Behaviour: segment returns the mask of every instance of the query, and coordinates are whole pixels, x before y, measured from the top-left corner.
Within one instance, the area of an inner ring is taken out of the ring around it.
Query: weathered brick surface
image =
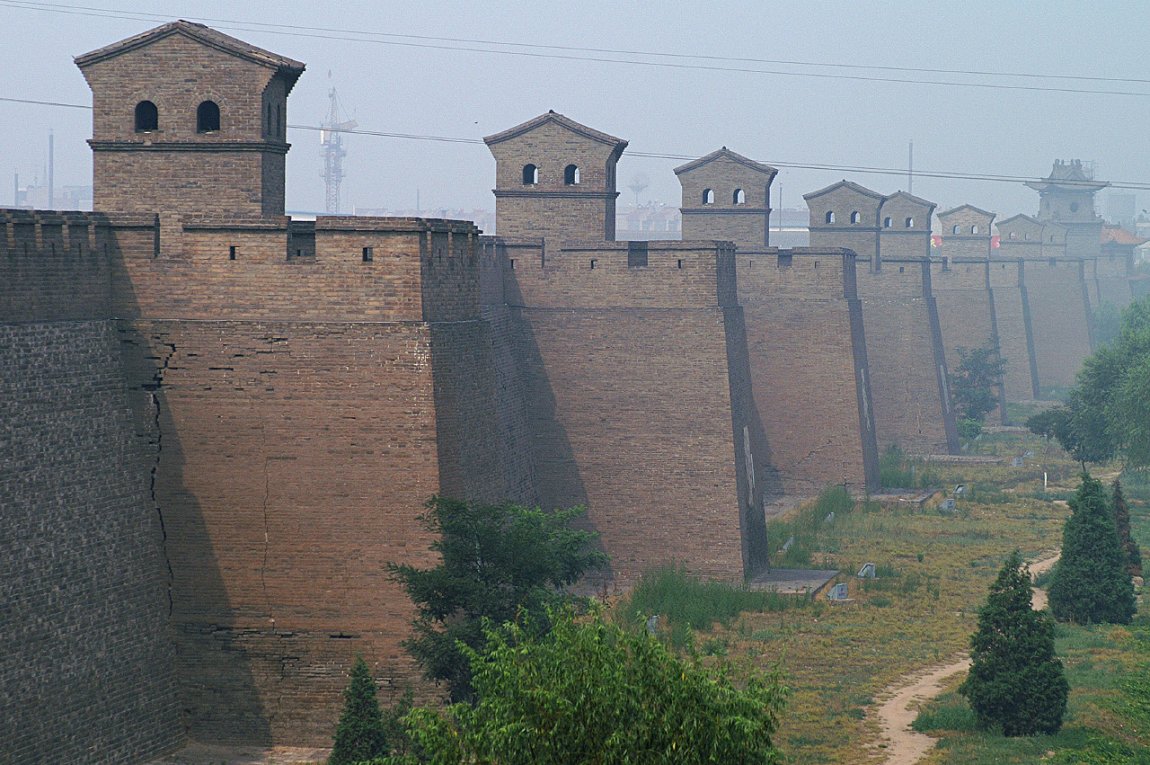
[[[756,408],[765,432],[769,452],[767,457],[788,494],[810,495],[831,484],[841,484],[858,493],[877,486],[877,454],[861,305],[855,289],[854,254],[846,251],[803,249],[749,253],[741,251],[737,254],[739,299],[745,313],[752,384]]]
[[[968,351],[984,347],[999,349],[999,340],[995,310],[995,297],[990,288],[989,261],[985,258],[953,258],[945,257],[931,261],[931,285],[938,312],[948,370],[954,370],[960,362],[959,347]],[[1005,418],[1005,399],[1003,386],[998,386],[997,394],[999,401],[998,417]],[[943,252],[950,252],[950,241],[944,237]]]
[[[1039,395],[1036,361],[1028,298],[1025,282],[1024,260],[995,257],[989,264],[989,277],[992,293],[996,328],[998,333],[1000,352],[1005,364],[1003,381],[1007,400],[1019,401],[1037,399]]]
[[[168,603],[162,528],[150,495],[148,457],[134,442],[114,326],[105,318],[44,319],[66,304],[52,298],[61,284],[56,259],[47,255],[48,267],[17,266],[16,273],[28,290],[29,305],[18,306],[10,290],[0,312],[0,507],[4,508],[0,564],[0,640],[0,761],[17,765],[63,762],[134,763],[177,747],[184,737],[175,690],[174,656],[167,623]],[[74,314],[92,306],[81,301],[71,307]],[[5,268],[0,284],[9,285],[12,273]]]
[[[868,361],[870,366],[877,438],[880,451],[893,443],[910,452],[945,452],[957,450],[957,433],[947,387],[945,358],[937,310],[931,290],[929,262],[925,257],[912,260],[884,260],[881,273],[865,267],[858,268],[858,292],[862,301]]]
[[[736,580],[766,563],[761,497],[769,478],[757,418],[753,416],[742,314],[735,301],[733,251],[725,247],[673,242],[649,244],[647,266],[628,266],[627,244],[584,244],[549,253],[546,266],[536,260],[507,268],[508,296],[521,331],[521,351],[536,475],[544,507],[587,505],[589,523],[599,532],[612,561],[611,575],[618,585],[633,581],[645,568],[678,560],[705,576]]]
[[[1040,388],[1044,391],[1052,387],[1063,388],[1071,386],[1082,363],[1091,352],[1089,303],[1081,259],[1061,257],[1026,262],[1025,277]]]

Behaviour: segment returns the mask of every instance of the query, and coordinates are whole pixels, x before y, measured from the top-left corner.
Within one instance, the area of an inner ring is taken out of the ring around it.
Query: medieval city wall
[[[59,762],[133,763],[169,751],[183,742],[175,684],[174,653],[167,621],[169,602],[163,544],[166,532],[151,495],[151,454],[133,438],[133,420],[124,388],[120,354],[121,334],[111,317],[110,268],[95,235],[96,216],[0,210],[0,452],[0,498],[8,543],[0,567],[0,598],[6,604],[0,677],[7,701],[0,723],[5,761],[17,765]]]
[[[519,259],[506,269],[507,298],[521,330],[521,354],[537,482],[544,507],[587,506],[588,519],[611,558],[611,575],[617,584],[631,583],[647,568],[679,560],[698,574],[734,581],[766,564],[765,535],[761,506],[764,491],[777,491],[769,473],[758,415],[754,414],[742,313],[736,302],[733,252],[727,244],[654,242],[641,244],[587,243],[547,252],[547,258]]]
[[[857,273],[858,294],[861,299],[879,450],[884,450],[892,444],[912,453],[945,453],[957,450],[958,438],[947,389],[945,358],[937,309],[931,291],[929,264],[926,258],[903,260],[883,259],[881,272],[874,272],[868,266],[868,258],[859,257]]]
[[[1096,277],[1099,290],[1099,303],[1109,303],[1120,309],[1128,305],[1133,299],[1130,280],[1132,268],[1132,257],[1123,253],[1110,252],[1104,247],[1102,252],[1096,260]]]
[[[968,352],[983,347],[997,348],[999,343],[996,322],[994,298],[990,288],[988,261],[984,258],[975,259],[946,257],[941,260],[932,260],[930,264],[932,290],[938,313],[944,351],[948,370],[955,371],[961,359],[958,349],[962,348]],[[1001,388],[998,392],[1000,419],[1005,417],[1005,401]]]
[[[803,248],[737,253],[739,300],[745,316],[752,385],[756,407],[764,428],[770,464],[776,469],[786,494],[811,496],[830,484],[841,484],[858,493],[877,488],[877,453],[861,308],[855,289],[854,252]]]
[[[1075,377],[1082,363],[1091,352],[1089,303],[1081,258],[1051,258],[1027,261],[1025,265],[1025,278],[1040,390],[1045,392],[1051,388],[1067,388],[1074,384]]]
[[[1000,354],[1005,363],[1003,381],[1007,400],[1022,401],[1039,398],[1037,370],[1028,298],[1025,282],[1024,260],[996,258],[989,262],[989,281],[992,289],[995,323],[998,334]]]

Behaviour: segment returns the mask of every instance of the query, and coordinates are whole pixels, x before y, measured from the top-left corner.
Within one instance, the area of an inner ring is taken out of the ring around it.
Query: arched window
[[[1024,240],[1030,240],[1030,235],[1029,233],[1025,233],[1024,236]]]
[[[703,190],[702,197],[702,204],[707,205],[714,204],[715,197],[713,189],[707,188]]]
[[[158,111],[156,106],[153,102],[145,100],[138,103],[135,109],[135,132],[149,132],[158,130]]]
[[[892,227],[893,222],[891,217],[888,216],[883,219],[883,227],[888,228]]]
[[[580,183],[580,172],[578,166],[571,164],[566,167],[564,173],[564,183],[567,185],[576,185]]]
[[[852,211],[850,215],[850,220],[851,224],[857,224],[861,222],[861,214],[857,211]]]
[[[744,189],[738,188],[733,191],[732,200],[733,204],[738,205],[744,205],[746,202]]]
[[[972,225],[971,228],[971,235],[975,235],[979,234],[979,227],[976,225]]]
[[[536,185],[539,181],[539,169],[533,164],[527,164],[523,167],[522,176],[522,183],[525,185]]]
[[[914,228],[914,221],[913,217],[907,217],[904,222],[904,228]]]
[[[1008,236],[1008,238],[1012,240],[1016,238],[1016,232],[1010,232]]]
[[[201,133],[216,132],[220,130],[220,110],[218,105],[214,101],[206,100],[199,105],[197,109],[197,132]]]
[[[958,235],[960,231],[960,226],[956,224],[952,226],[952,234],[954,235]]]
[[[831,211],[827,211],[825,215],[825,223],[830,224],[835,223],[835,215],[833,210]]]

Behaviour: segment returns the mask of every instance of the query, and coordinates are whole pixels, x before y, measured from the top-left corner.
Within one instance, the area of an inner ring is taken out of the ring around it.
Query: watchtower
[[[682,187],[683,239],[688,240],[733,240],[740,249],[759,250],[769,245],[770,186],[778,171],[773,167],[756,162],[724,148],[674,169]]]
[[[120,212],[219,213],[232,217],[280,216],[284,214],[287,96],[304,69],[304,64],[261,49],[200,24],[176,21],[75,58],[93,93],[93,115],[94,208]]]
[[[817,248],[838,247],[852,250],[860,257],[869,261],[871,270],[879,271],[879,213],[885,198],[881,194],[849,181],[843,180],[820,190],[804,195],[810,212],[810,245]]]
[[[613,241],[615,237],[616,165],[628,142],[584,126],[553,110],[520,125],[484,138],[496,161],[496,203],[497,233],[504,237],[543,237],[550,244],[565,240],[594,240]]]
[[[992,227],[996,214],[965,204],[938,214],[943,245],[943,255],[952,259],[958,257],[973,257],[989,259],[992,247]]]
[[[1066,245],[1068,255],[1084,257],[1095,257],[1099,255],[1103,220],[1095,213],[1094,196],[1097,191],[1108,186],[1108,182],[1095,181],[1093,168],[1077,160],[1055,160],[1050,176],[1040,181],[1025,183],[1028,187],[1038,191],[1040,198],[1038,221],[1057,223],[1067,228]]]
[[[883,198],[879,214],[880,232],[879,237],[881,258],[888,259],[910,257],[929,257],[931,246],[931,220],[936,204],[903,191],[898,191]]]

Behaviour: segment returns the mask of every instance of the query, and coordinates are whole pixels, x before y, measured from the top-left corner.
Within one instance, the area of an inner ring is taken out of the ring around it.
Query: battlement
[[[786,249],[770,248],[755,252],[737,251],[739,302],[744,305],[781,298],[797,298],[805,300],[836,300],[857,298],[857,285],[855,271],[856,254],[852,251],[839,248],[803,248]]]
[[[509,257],[505,260],[506,300],[512,305],[545,308],[705,308],[736,305],[735,248],[730,242],[597,242],[567,242],[559,250],[525,248],[531,256],[525,260]]]
[[[986,258],[968,257],[945,257],[932,259],[930,263],[932,286],[934,290],[984,290],[990,288],[989,273],[989,262]]]
[[[876,270],[871,267],[871,258],[860,256],[857,261],[861,266],[857,269],[859,296],[865,298],[880,298],[889,297],[918,298],[931,297],[931,275],[930,258],[924,257],[882,258],[882,270]]]

